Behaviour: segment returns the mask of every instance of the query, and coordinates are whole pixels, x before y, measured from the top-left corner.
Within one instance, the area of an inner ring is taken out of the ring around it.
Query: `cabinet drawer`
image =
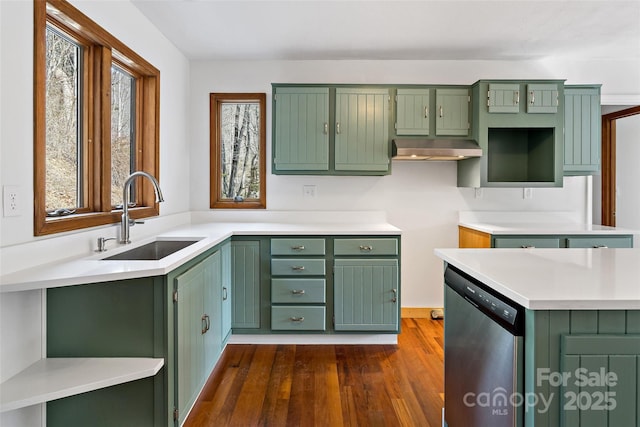
[[[325,303],[325,293],[326,284],[325,279],[319,279],[297,278],[293,279],[280,278],[271,280],[271,301],[274,303]]]
[[[289,258],[285,259],[271,259],[271,276],[279,276],[283,275],[287,276],[292,275],[298,276],[325,275],[325,259],[312,259],[294,258],[292,259]]]
[[[610,236],[606,237],[595,237],[591,236],[587,237],[571,237],[567,238],[567,248],[595,248],[599,247],[618,248],[632,248],[632,237],[628,236],[624,236],[614,237]]]
[[[288,239],[271,239],[271,255],[325,255],[325,240],[320,238],[294,238]]]
[[[364,239],[335,239],[334,244],[334,255],[398,255],[398,243],[397,239],[387,238],[366,238]]]
[[[560,248],[560,239],[556,237],[542,238],[544,237],[520,237],[516,238],[502,237],[498,237],[494,239],[494,248],[527,248],[531,247],[536,248]]]
[[[325,307],[321,306],[271,306],[271,330],[294,330],[317,331],[324,331],[326,322],[325,319]]]

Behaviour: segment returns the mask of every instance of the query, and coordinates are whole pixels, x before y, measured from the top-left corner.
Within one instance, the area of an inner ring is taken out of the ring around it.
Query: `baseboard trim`
[[[442,308],[417,307],[416,307],[401,307],[401,318],[431,318],[431,310],[442,310]]]

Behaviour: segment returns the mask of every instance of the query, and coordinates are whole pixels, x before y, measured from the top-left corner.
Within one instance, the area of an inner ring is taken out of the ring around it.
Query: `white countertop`
[[[152,238],[143,239],[128,245],[116,245],[113,241],[107,242],[107,252],[54,262],[0,276],[0,292],[21,291],[127,279],[160,275],[164,275],[233,235],[267,235],[272,236],[283,235],[401,235],[401,230],[387,223],[328,222],[324,223],[230,222],[208,222],[178,227]],[[157,261],[104,261],[100,259],[137,247],[157,239],[200,239],[197,243]]]
[[[601,309],[640,310],[640,249],[541,249],[436,249],[435,254],[439,257],[525,307],[532,310]]]
[[[585,224],[570,222],[494,222],[489,223],[460,221],[458,225],[490,234],[495,235],[529,235],[533,234],[538,235],[632,235],[638,231],[621,228],[590,224]]]

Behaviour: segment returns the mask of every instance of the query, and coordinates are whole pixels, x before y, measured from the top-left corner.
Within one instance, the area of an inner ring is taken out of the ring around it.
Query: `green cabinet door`
[[[390,162],[389,121],[389,90],[376,88],[336,88],[335,155],[335,171],[388,171]]]
[[[222,344],[224,345],[231,333],[232,315],[232,297],[231,288],[232,278],[231,265],[231,242],[225,242],[221,248],[221,296],[222,311],[221,316],[221,328]]]
[[[396,121],[395,126],[397,135],[429,135],[430,99],[430,89],[412,89],[398,88],[396,96]]]
[[[600,85],[592,85],[588,86],[566,86],[564,93],[564,115],[565,119],[564,144],[564,175],[590,175],[598,172],[600,168],[601,122]]]
[[[553,83],[535,83],[527,85],[527,113],[557,113],[559,104],[559,94],[558,85]]]
[[[398,259],[335,259],[334,264],[334,305],[335,331],[398,331],[399,296]]]
[[[222,350],[222,342],[223,340],[221,322],[222,314],[222,282],[221,255],[221,251],[215,251],[205,262],[204,307],[203,313],[205,326],[204,343],[204,372],[205,378],[211,372]]]
[[[231,246],[232,298],[232,328],[260,328],[260,241],[232,241]]]
[[[487,105],[489,113],[518,113],[520,106],[520,85],[517,83],[490,83],[487,95]]]
[[[442,89],[436,89],[436,135],[449,135],[468,136],[470,125],[469,121],[470,91],[464,88],[444,88]]]
[[[219,309],[215,306],[218,302],[215,287],[220,285],[220,251],[214,253],[175,278],[176,302],[175,327],[176,374],[177,382],[178,423],[182,424],[199,393],[216,361],[220,350],[220,332],[216,333],[216,328],[211,329],[212,320],[217,323],[216,312],[219,317]]]
[[[275,122],[274,127],[274,170],[281,171],[299,170],[316,171],[327,171],[329,167],[329,89],[325,87],[276,87],[274,95]]]

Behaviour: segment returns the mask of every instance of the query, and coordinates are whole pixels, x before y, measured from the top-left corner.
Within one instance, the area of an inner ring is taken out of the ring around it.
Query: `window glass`
[[[222,179],[221,198],[234,200],[255,199],[260,199],[260,166],[259,161],[260,151],[259,147],[260,135],[259,123],[260,109],[258,103],[230,103],[222,103],[221,139],[222,145],[221,153]]]
[[[123,201],[122,187],[135,166],[135,147],[134,124],[131,119],[135,116],[134,96],[135,92],[135,78],[119,67],[113,66],[111,72],[111,160],[112,164],[111,173],[111,202],[112,206],[122,205]],[[135,200],[135,195],[131,194],[130,200]],[[131,185],[132,193],[135,187]]]
[[[80,97],[80,84],[81,46],[51,26],[47,26],[46,35],[46,159],[45,206],[48,211],[61,208],[74,209],[82,206],[82,195],[80,178],[82,175],[81,148]]]

